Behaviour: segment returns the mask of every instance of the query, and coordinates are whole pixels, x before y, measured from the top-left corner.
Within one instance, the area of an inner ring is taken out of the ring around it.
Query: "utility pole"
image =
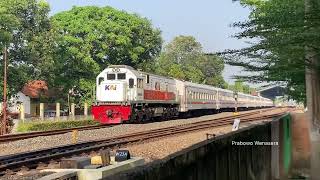
[[[311,151],[311,179],[314,180],[320,178],[320,173],[319,169],[320,165],[320,130],[319,132],[320,126],[320,84],[319,73],[316,68],[319,63],[318,60],[317,53],[316,49],[310,45],[305,47],[306,55],[305,59],[306,63],[305,75],[306,85],[307,107],[307,117],[309,121],[310,125],[310,129]],[[310,13],[312,10],[312,0],[305,0],[305,7],[306,27],[308,31],[313,28],[308,26],[309,22]]]
[[[6,134],[7,132],[6,133],[7,127],[7,48],[5,44],[4,49],[3,55],[4,65],[4,73],[3,96],[3,108],[2,112],[3,114],[2,125],[1,132],[2,130],[1,134]]]

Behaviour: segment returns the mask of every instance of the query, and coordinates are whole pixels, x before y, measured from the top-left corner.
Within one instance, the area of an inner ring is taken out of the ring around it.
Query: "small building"
[[[8,108],[11,113],[19,113],[20,104],[24,104],[25,115],[28,117],[32,116],[36,116],[40,114],[40,101],[41,97],[48,97],[49,95],[48,87],[46,82],[41,80],[32,80],[34,81],[30,81],[26,84],[24,86],[21,91],[18,92],[15,96],[11,98],[8,104]]]

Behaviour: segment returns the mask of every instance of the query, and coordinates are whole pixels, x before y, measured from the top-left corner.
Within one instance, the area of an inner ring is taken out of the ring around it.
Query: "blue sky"
[[[197,1],[185,0],[48,0],[51,7],[51,15],[55,14],[55,13],[68,10],[72,8],[72,6],[84,6],[88,5],[105,6],[109,6],[132,13],[136,13],[151,20],[154,26],[158,28],[162,31],[162,36],[166,43],[172,40],[175,36],[182,35],[193,35],[201,44],[206,52],[214,52],[221,51],[225,49],[239,48],[247,46],[244,42],[230,37],[240,30],[230,27],[233,22],[242,21],[246,19],[249,13],[249,10],[240,6],[239,3],[232,3],[232,0],[201,0]],[[228,82],[232,82],[231,75],[239,74],[240,69],[235,67],[226,66],[223,75]]]

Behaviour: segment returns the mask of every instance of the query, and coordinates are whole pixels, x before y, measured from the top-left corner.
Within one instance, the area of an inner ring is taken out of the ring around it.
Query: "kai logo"
[[[116,90],[117,89],[117,85],[106,85],[105,88],[105,90]]]

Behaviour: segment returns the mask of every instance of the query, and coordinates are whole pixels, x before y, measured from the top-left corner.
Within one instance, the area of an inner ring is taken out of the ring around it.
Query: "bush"
[[[34,121],[28,122],[22,123],[24,122],[19,122],[17,129],[18,132],[41,131],[56,130],[61,129],[78,127],[82,126],[97,125],[100,123],[93,120],[67,120],[65,121]]]

